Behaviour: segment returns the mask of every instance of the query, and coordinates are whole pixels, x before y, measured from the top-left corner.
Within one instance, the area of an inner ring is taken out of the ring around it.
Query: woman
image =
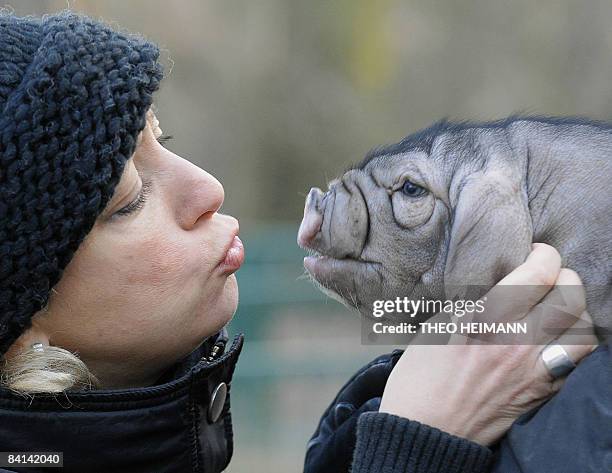
[[[0,398],[0,452],[63,452],[64,472],[152,472],[221,471],[228,465],[233,450],[229,386],[244,339],[239,335],[226,350],[225,327],[237,307],[237,288],[234,273],[245,258],[235,219],[219,213],[225,190],[213,176],[161,146],[164,139],[151,106],[163,74],[156,46],[140,37],[119,33],[92,19],[68,11],[38,19],[1,15],[0,134],[2,173],[0,177],[1,273],[0,354],[3,358]],[[518,391],[501,389],[488,409],[474,411],[475,420],[494,424],[496,437],[522,412],[551,395],[554,385],[543,370],[535,372],[519,389],[524,401],[518,406],[501,394]],[[403,399],[404,383],[416,381],[399,363],[386,391],[385,412],[429,422],[426,411],[409,409]],[[522,350],[511,367],[489,365],[466,372],[466,382],[481,376],[533,372],[524,366],[538,357],[536,347]],[[484,457],[476,466],[485,468],[487,460],[473,433],[483,430],[476,427],[469,431],[450,429],[455,441]],[[370,471],[364,461],[371,451],[357,448],[354,471]],[[40,471],[21,456],[7,471]],[[454,353],[440,354],[438,364],[460,368]],[[544,271],[553,283],[560,277],[560,264],[553,263]],[[540,251],[538,258],[525,264],[528,270],[552,258]],[[589,350],[588,346],[571,354],[577,362]],[[424,374],[425,379],[437,379],[435,372]],[[432,417],[434,427],[445,428]],[[454,405],[445,412],[452,417]]]
[[[2,56],[1,95],[2,185],[2,313],[0,317],[0,351],[8,362],[3,370],[3,385],[18,392],[55,392],[92,386],[104,388],[70,396],[36,396],[33,400],[3,392],[0,420],[1,451],[64,451],[68,471],[220,471],[228,462],[232,448],[227,389],[243,340],[239,336],[225,355],[222,329],[234,312],[238,298],[234,273],[244,258],[236,219],[217,212],[224,199],[223,187],[211,175],[163,148],[157,140],[161,138],[150,107],[162,76],[157,47],[140,38],[123,35],[82,16],[67,12],[38,19],[2,15],[0,49]]]

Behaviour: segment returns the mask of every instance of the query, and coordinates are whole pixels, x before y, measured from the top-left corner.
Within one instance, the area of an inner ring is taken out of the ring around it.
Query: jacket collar
[[[77,391],[60,394],[36,394],[31,398],[26,399],[0,387],[0,451],[63,452],[64,471],[69,472],[180,472],[221,472],[228,464],[233,452],[233,437],[231,421],[229,393],[234,369],[243,345],[244,335],[236,336],[230,348],[224,354],[225,336],[221,333],[207,340],[187,357],[167,371],[154,386],[130,389]]]

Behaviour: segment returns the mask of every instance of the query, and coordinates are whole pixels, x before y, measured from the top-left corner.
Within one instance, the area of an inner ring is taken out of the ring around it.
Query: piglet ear
[[[489,169],[470,174],[462,178],[455,191],[455,203],[452,215],[451,233],[444,274],[447,297],[466,291],[472,292],[467,286],[481,286],[481,290],[486,291],[519,265],[524,262],[531,249],[533,229],[527,201],[527,196],[520,179],[515,173]]]

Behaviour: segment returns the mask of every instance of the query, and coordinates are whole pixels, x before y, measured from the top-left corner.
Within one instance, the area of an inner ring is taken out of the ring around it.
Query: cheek
[[[139,287],[149,288],[164,293],[175,289],[193,275],[198,255],[183,244],[176,240],[162,235],[158,235],[153,238],[146,238],[118,253],[123,261],[116,261],[119,279],[133,290]]]
[[[422,197],[416,198],[411,198],[404,195],[400,192],[394,192],[392,196],[393,213],[396,221],[402,228],[413,228],[425,223],[431,218],[435,204],[434,196],[430,193]]]
[[[76,267],[74,273],[78,279],[75,292],[95,311],[97,307],[104,307],[108,313],[124,313],[134,322],[148,318],[165,307],[195,282],[189,280],[194,277],[193,271],[195,255],[184,245],[163,234],[156,234],[145,238],[101,243],[88,254],[83,254],[82,263]]]
[[[119,358],[128,355],[136,359],[154,356],[170,358],[174,356],[172,350],[180,350],[189,337],[180,328],[194,322],[193,308],[199,304],[202,294],[198,289],[205,277],[193,274],[193,257],[186,248],[169,239],[157,236],[134,243],[123,242],[105,246],[109,251],[102,251],[101,243],[77,253],[69,265],[57,286],[50,305],[51,316],[48,321],[52,335],[51,342],[79,352],[86,358]],[[153,346],[160,353],[149,353]],[[188,327],[194,333],[194,327]],[[160,349],[160,343],[166,344]]]
[[[70,313],[77,323],[86,323],[101,335],[112,328],[119,318],[126,323],[144,326],[155,322],[155,318],[170,310],[179,311],[182,304],[187,304],[197,295],[195,288],[206,275],[196,275],[197,252],[168,235],[157,233],[153,236],[131,240],[114,235],[113,241],[103,238],[93,238],[81,247],[67,268],[56,288],[60,310],[63,314]]]

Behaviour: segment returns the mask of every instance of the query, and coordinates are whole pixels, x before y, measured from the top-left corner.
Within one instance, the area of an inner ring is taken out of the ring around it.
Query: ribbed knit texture
[[[121,33],[100,22],[69,10],[39,18],[0,13],[0,355],[4,353],[19,335],[31,325],[31,317],[47,303],[51,289],[59,280],[63,271],[112,196],[127,161],[134,152],[137,138],[146,123],[146,113],[163,76],[163,67],[157,61],[160,50],[140,36]]]
[[[487,471],[493,453],[489,449],[466,439],[459,438],[423,424],[386,413],[368,412],[360,416],[357,429],[357,440],[353,458],[352,473],[477,473]]]

